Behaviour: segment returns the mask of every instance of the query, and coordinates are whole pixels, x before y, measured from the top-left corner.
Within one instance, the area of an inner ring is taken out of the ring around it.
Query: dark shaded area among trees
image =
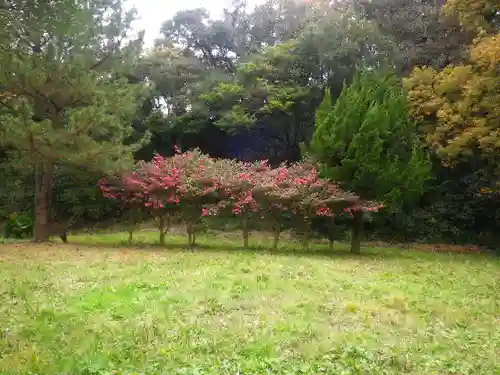
[[[495,246],[498,242],[499,212],[498,182],[500,97],[500,41],[499,30],[500,6],[496,0],[414,0],[315,0],[311,1],[271,0],[253,9],[246,6],[244,0],[235,0],[220,19],[211,19],[205,9],[183,10],[164,22],[153,48],[145,49],[140,34],[134,39],[131,25],[136,15],[117,0],[66,3],[16,0],[0,5],[0,176],[0,222],[16,211],[37,218],[42,241],[50,233],[42,228],[52,220],[74,220],[81,223],[100,222],[123,216],[123,207],[102,197],[96,182],[103,176],[131,167],[134,161],[151,159],[156,153],[169,157],[176,146],[183,150],[197,148],[213,157],[253,161],[265,159],[273,166],[313,157],[320,165],[323,174],[363,197],[384,202],[388,208],[365,222],[367,236],[381,239],[468,242]]]

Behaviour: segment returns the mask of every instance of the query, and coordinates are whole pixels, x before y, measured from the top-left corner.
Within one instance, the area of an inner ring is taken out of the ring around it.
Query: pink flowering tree
[[[121,201],[125,207],[129,209],[129,219],[128,232],[129,236],[128,241],[130,245],[133,240],[133,235],[137,222],[145,204],[149,199],[149,197],[141,185],[136,183],[137,177],[135,172],[127,172],[120,176],[110,176],[99,181],[99,186],[104,196],[108,198]]]
[[[165,235],[171,227],[172,217],[177,213],[180,200],[180,196],[179,189],[181,185],[183,173],[182,169],[173,163],[171,158],[165,158],[156,154],[152,161],[146,163],[142,162],[138,163],[136,170],[134,174],[135,179],[130,179],[129,184],[133,184],[143,191],[145,196],[144,206],[149,212],[152,217],[156,220],[160,234],[159,241],[160,245],[165,245]]]
[[[278,241],[280,233],[287,221],[302,238],[304,248],[308,248],[312,230],[312,222],[315,217],[322,216],[330,218],[333,224],[334,214],[339,213],[346,208],[355,205],[358,200],[356,196],[343,191],[335,184],[320,178],[317,169],[313,164],[303,162],[294,164],[288,168],[284,166],[268,171],[266,177],[262,179],[263,183],[254,189],[254,195],[262,208],[263,215],[269,222],[274,234],[274,242],[273,247],[277,248]]]
[[[186,153],[175,155],[172,159],[172,163],[178,167],[182,172],[181,184],[178,188],[178,192],[180,199],[179,206],[179,210],[182,220],[185,222],[189,246],[194,246],[196,242],[196,232],[200,222],[205,206],[213,205],[219,200],[218,193],[219,183],[217,179],[218,168],[217,170],[214,160],[207,155],[203,154],[198,150],[195,150]]]
[[[206,207],[204,211],[204,216],[217,215],[222,213],[231,215],[238,218],[240,222],[243,239],[244,248],[248,248],[249,242],[249,222],[252,216],[259,215],[260,210],[260,206],[253,196],[253,189],[260,184],[263,174],[270,169],[266,161],[251,163],[244,163],[232,160],[220,160],[215,163],[214,167],[217,172],[217,186],[218,204]]]
[[[346,212],[353,218],[351,248],[351,253],[359,253],[363,229],[363,217],[365,212],[377,212],[385,206],[380,203],[361,199],[352,193],[343,191],[338,184],[325,179],[319,178],[318,170],[314,164],[305,162],[307,163],[298,163],[289,168],[289,173],[299,192],[300,198],[297,205],[293,211],[299,214],[293,217],[298,219],[295,226],[300,233],[301,227],[304,240],[304,245],[306,248],[311,230],[312,219],[316,216],[325,216],[333,218],[329,222],[332,227],[334,224],[334,216],[342,212]]]
[[[196,224],[199,223],[203,207],[217,201],[217,183],[216,179],[217,171],[212,167],[214,163],[212,159],[198,151],[198,150],[185,153],[179,153],[167,158],[157,155],[149,162],[139,162],[136,166],[134,171],[125,173],[122,177],[104,180],[101,183],[101,189],[107,197],[123,200],[127,205],[147,210],[151,216],[158,220],[158,225],[160,232],[160,244],[165,244],[165,236],[171,225],[171,220],[174,215],[179,215],[186,224],[189,246],[195,245]]]
[[[216,185],[214,177],[216,173],[211,167],[213,163],[211,158],[194,149],[194,151],[179,154],[166,158],[157,155],[150,163],[141,163],[135,174],[137,178],[136,183],[143,188],[148,199],[145,204],[159,221],[160,237],[160,244],[164,244],[166,233],[170,227],[174,215],[178,215],[186,225],[189,246],[195,245],[196,237],[196,226],[200,220],[203,206],[214,201]]]
[[[313,219],[324,216],[333,227],[335,215],[346,211],[353,219],[353,238],[351,246],[353,252],[359,252],[363,213],[377,211],[383,206],[371,201],[362,201],[356,196],[340,189],[338,185],[320,177],[316,165],[306,162],[296,163],[290,166],[283,165],[273,169],[264,161],[253,163],[244,163],[232,160],[211,158],[197,150],[185,153],[179,153],[167,158],[157,155],[149,162],[139,162],[133,171],[125,173],[122,177],[108,179],[101,181],[101,189],[106,197],[122,200],[128,206],[141,210],[146,210],[157,220],[160,231],[160,244],[165,244],[165,236],[171,225],[171,219],[177,214],[186,225],[189,246],[195,245],[196,233],[201,217],[225,214],[237,217],[240,221],[244,247],[249,246],[249,222],[252,217],[257,217],[266,222],[274,237],[273,248],[277,248],[280,235],[284,229],[293,228],[302,238],[304,247],[308,248],[311,236]],[[128,240],[132,242],[132,228]]]
[[[271,231],[273,235],[273,249],[277,249],[280,235],[283,230],[291,226],[292,214],[291,209],[292,203],[297,197],[296,190],[287,182],[289,175],[288,170],[285,165],[272,169],[268,169],[262,172],[259,183],[254,186],[252,192],[253,197],[259,205],[261,218],[265,220],[267,226]]]

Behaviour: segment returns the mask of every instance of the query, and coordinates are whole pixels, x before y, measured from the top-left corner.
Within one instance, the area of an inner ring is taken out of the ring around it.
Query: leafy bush
[[[32,217],[24,214],[19,214],[15,213],[9,216],[9,220],[5,223],[4,228],[3,234],[5,238],[12,238],[19,239],[31,237],[33,233],[34,221]]]
[[[99,222],[104,222],[115,219],[123,218],[124,214],[121,205],[104,197],[96,183],[100,175],[82,168],[72,168],[65,166],[57,166],[55,174],[54,193],[52,199],[52,216],[55,221],[62,221],[71,220],[75,226]]]
[[[283,230],[291,229],[302,237],[304,247],[308,247],[308,241],[313,233],[313,220],[320,216],[332,222],[335,214],[354,211],[377,211],[380,205],[374,202],[362,201],[356,196],[344,191],[335,183],[321,178],[315,165],[305,162],[273,168],[265,161],[253,163],[246,163],[224,159],[213,159],[195,150],[165,158],[158,155],[150,162],[139,162],[133,170],[121,175],[101,181],[100,186],[104,196],[124,202],[127,206],[136,208],[158,219],[160,232],[160,243],[163,244],[165,231],[170,227],[170,220],[175,216],[180,218],[186,225],[190,247],[195,244],[196,233],[204,218],[218,216],[237,219],[243,237],[244,247],[248,247],[249,234],[253,220],[260,220],[274,235],[274,247],[277,247],[280,234]]]
[[[32,169],[26,166],[20,167],[15,162],[5,159],[0,159],[0,176],[2,176],[2,180],[0,184],[0,224],[8,220],[10,214],[14,212],[29,215],[34,214],[33,205],[33,201],[34,187]]]

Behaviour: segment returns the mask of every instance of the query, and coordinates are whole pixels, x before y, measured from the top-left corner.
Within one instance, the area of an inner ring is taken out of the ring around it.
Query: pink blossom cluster
[[[203,154],[197,150],[181,153],[179,149],[176,154],[170,157],[155,156],[150,162],[139,162],[134,169],[116,177],[100,181],[100,188],[106,197],[121,200],[128,204],[137,204],[151,209],[189,211],[190,218],[204,216],[214,216],[226,213],[238,216],[257,214],[264,219],[275,221],[281,220],[284,213],[290,213],[307,221],[316,216],[331,217],[336,213],[358,211],[376,211],[382,206],[374,202],[363,202],[356,196],[341,189],[338,185],[320,177],[318,170],[313,164],[302,162],[273,168],[265,161],[246,163],[225,159],[215,159]]]

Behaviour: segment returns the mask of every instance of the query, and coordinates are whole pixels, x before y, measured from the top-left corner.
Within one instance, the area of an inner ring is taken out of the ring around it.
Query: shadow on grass
[[[455,258],[459,256],[466,260],[479,257],[484,258],[485,254],[478,255],[449,253],[436,253],[397,248],[363,247],[361,254],[354,254],[349,252],[349,245],[340,243],[336,243],[332,249],[325,243],[312,242],[310,248],[306,250],[295,240],[284,240],[280,242],[281,246],[274,251],[268,239],[258,239],[246,249],[236,239],[229,239],[223,233],[220,237],[216,235],[205,235],[199,237],[199,243],[193,247],[188,246],[184,237],[176,236],[169,237],[166,245],[159,245],[157,237],[149,233],[145,234],[139,234],[131,245],[123,233],[107,233],[109,234],[79,235],[71,237],[68,246],[81,246],[98,250],[103,248],[120,250],[141,251],[167,254],[172,252],[179,253],[205,252],[210,253],[228,253],[233,252],[254,254],[301,257],[321,257],[333,259],[345,258],[358,259],[431,259],[447,257],[451,256]]]

